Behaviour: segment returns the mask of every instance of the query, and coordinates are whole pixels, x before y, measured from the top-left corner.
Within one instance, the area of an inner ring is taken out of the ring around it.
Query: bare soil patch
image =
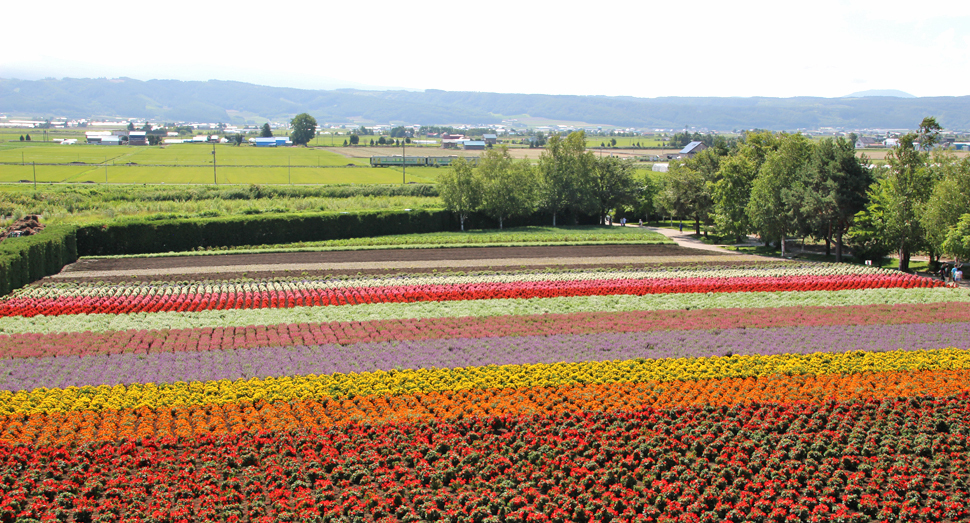
[[[64,268],[61,273],[50,278],[60,281],[95,281],[178,280],[190,275],[206,275],[211,279],[250,277],[274,277],[310,275],[381,274],[430,272],[541,268],[622,267],[649,264],[681,264],[718,262],[737,263],[750,262],[759,258],[692,249],[673,245],[594,245],[582,246],[466,247],[462,248],[369,250],[357,251],[306,252],[139,258],[102,258],[81,260]]]
[[[732,258],[721,261],[713,261],[705,257],[696,261],[667,261],[668,258],[658,257],[656,263],[624,264],[595,263],[587,264],[558,264],[554,263],[534,265],[500,266],[485,265],[462,267],[458,270],[445,270],[433,267],[389,268],[378,269],[288,270],[266,271],[225,271],[214,274],[210,273],[146,274],[104,276],[76,276],[64,275],[55,279],[44,279],[37,284],[54,281],[60,282],[91,283],[178,282],[189,280],[197,281],[214,280],[230,280],[317,279],[347,276],[389,276],[402,275],[476,273],[501,272],[505,273],[516,272],[578,270],[621,270],[646,267],[655,268],[680,268],[695,267],[701,264],[705,267],[748,267],[767,266],[779,263],[779,260],[757,261],[745,261]],[[81,275],[90,273],[78,272],[73,274]]]

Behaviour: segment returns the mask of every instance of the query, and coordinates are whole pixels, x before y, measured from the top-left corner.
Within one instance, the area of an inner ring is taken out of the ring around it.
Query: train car
[[[435,167],[448,166],[459,156],[444,156],[436,157],[395,155],[393,156],[371,156],[370,163],[371,167],[409,166],[431,166]],[[479,157],[471,156],[464,158],[473,166],[477,166],[479,161]]]
[[[427,165],[436,167],[445,166],[450,166],[453,161],[459,157],[452,154],[452,156],[434,157],[428,157]],[[465,157],[466,161],[473,166],[477,166],[480,158],[476,156]]]
[[[375,167],[402,166],[402,165],[411,166],[423,166],[427,165],[427,157],[417,156],[408,156],[396,155],[394,156],[374,156],[370,158],[370,166]]]

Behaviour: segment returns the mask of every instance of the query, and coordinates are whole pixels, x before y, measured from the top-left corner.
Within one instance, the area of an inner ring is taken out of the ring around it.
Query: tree
[[[933,172],[928,167],[928,154],[914,148],[914,142],[918,135],[908,134],[900,138],[899,145],[888,153],[886,159],[889,165],[888,174],[879,183],[877,199],[881,203],[884,215],[882,237],[894,247],[899,257],[898,270],[908,272],[911,253],[919,251],[928,246],[925,240],[925,232],[921,218],[924,207],[933,189]]]
[[[377,145],[386,145],[387,143],[387,141],[384,136],[381,136],[378,138]],[[371,140],[371,144],[373,144],[373,140]]]
[[[25,140],[23,134],[22,136],[21,134],[19,139],[21,142]]]
[[[940,180],[934,187],[925,207],[924,226],[929,244],[937,252],[944,252],[953,254],[953,250],[947,250],[944,246],[948,239],[952,227],[960,221],[963,215],[970,214],[970,157],[965,157],[960,161],[951,153],[937,154],[932,163],[940,172]]]
[[[917,134],[917,138],[920,151],[930,151],[940,140],[939,136],[942,128],[934,117],[925,117],[920,124]]]
[[[352,134],[349,139],[350,141],[350,145],[358,145],[359,143],[359,136],[356,134]]]
[[[591,179],[595,157],[585,150],[585,132],[576,130],[564,139],[559,135],[554,135],[549,138],[546,149],[540,156],[538,165],[539,175],[539,205],[553,216],[553,226],[556,225],[558,215],[569,210],[574,213],[596,210],[591,193],[592,186]]]
[[[291,132],[290,139],[294,145],[306,145],[315,137],[317,122],[312,116],[306,113],[302,113],[295,116],[291,121]]]
[[[482,185],[482,195],[481,210],[488,216],[498,220],[500,230],[504,227],[503,223],[505,218],[530,214],[534,207],[535,184],[532,164],[527,160],[517,163],[513,161],[507,146],[502,146],[485,151],[480,160],[478,169],[478,176]]]
[[[868,202],[868,190],[875,180],[865,157],[860,158],[855,155],[854,143],[840,137],[836,139],[823,139],[814,146],[809,162],[801,173],[803,193],[796,196],[803,208],[801,215],[808,221],[808,228],[820,232],[828,243],[834,235],[836,246],[836,262],[841,263],[843,258],[844,236],[852,225],[856,214],[863,210]]]
[[[617,140],[614,138],[613,137],[610,141],[610,143],[611,147],[615,147],[617,143]]]
[[[29,134],[26,134],[26,141],[31,141],[31,138]]]
[[[129,122],[127,126],[127,130],[130,131],[134,131],[135,129],[133,122]]]
[[[961,216],[958,222],[949,229],[946,239],[943,244],[943,252],[950,254],[959,260],[965,261],[970,259],[970,213]]]
[[[148,146],[156,146],[162,144],[162,136],[155,134],[146,134]]]
[[[470,213],[478,209],[480,205],[483,189],[481,181],[471,166],[462,156],[451,163],[451,169],[439,178],[440,195],[447,209],[457,214],[459,218],[461,230],[464,231],[464,223]]]
[[[737,146],[736,151],[723,160],[716,180],[711,186],[713,205],[712,213],[715,225],[720,234],[734,236],[739,243],[752,229],[747,212],[747,206],[750,199],[752,185],[767,155],[778,148],[778,137],[772,132],[749,132]]]
[[[717,149],[709,148],[691,158],[685,160],[672,162],[667,174],[663,179],[663,187],[658,196],[658,203],[670,213],[681,218],[690,218],[694,220],[695,234],[700,234],[700,224],[707,221],[713,206],[711,187],[716,182],[721,160]]]
[[[343,142],[343,146],[346,147],[348,146],[348,141],[345,139]]]
[[[811,143],[802,135],[781,134],[778,150],[768,154],[752,185],[751,195],[747,208],[747,213],[754,229],[763,238],[780,240],[782,257],[786,255],[786,239],[798,229],[802,209],[796,196],[804,192],[796,185],[799,183],[798,172],[807,161],[811,152]]]
[[[260,137],[266,138],[267,137],[273,137],[273,135],[272,131],[268,122],[265,122],[261,128],[260,135]]]
[[[624,161],[614,157],[594,159],[594,190],[595,202],[601,225],[606,223],[605,217],[611,210],[625,206],[634,204],[637,192],[637,185],[633,175],[634,168],[628,161]]]

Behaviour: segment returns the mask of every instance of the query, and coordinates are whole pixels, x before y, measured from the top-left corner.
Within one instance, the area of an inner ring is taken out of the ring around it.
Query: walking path
[[[651,227],[645,226],[647,230],[661,234],[672,240],[679,246],[684,247],[701,250],[712,251],[740,256],[752,256],[740,253],[736,251],[731,251],[723,248],[730,245],[717,245],[707,244],[697,239],[692,237],[693,233],[688,231],[680,231],[676,229]]]

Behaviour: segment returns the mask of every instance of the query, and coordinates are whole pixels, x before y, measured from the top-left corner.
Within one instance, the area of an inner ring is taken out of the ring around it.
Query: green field
[[[303,251],[307,252],[339,250],[417,248],[433,248],[455,246],[478,246],[575,245],[637,244],[672,244],[673,242],[663,235],[637,227],[624,228],[605,226],[562,226],[558,227],[528,226],[519,228],[470,230],[465,232],[447,232],[378,236],[316,242],[302,242],[290,244],[226,247],[178,253],[185,256],[215,254],[226,252],[241,253],[263,253]],[[154,257],[160,254],[124,255],[119,257]]]

